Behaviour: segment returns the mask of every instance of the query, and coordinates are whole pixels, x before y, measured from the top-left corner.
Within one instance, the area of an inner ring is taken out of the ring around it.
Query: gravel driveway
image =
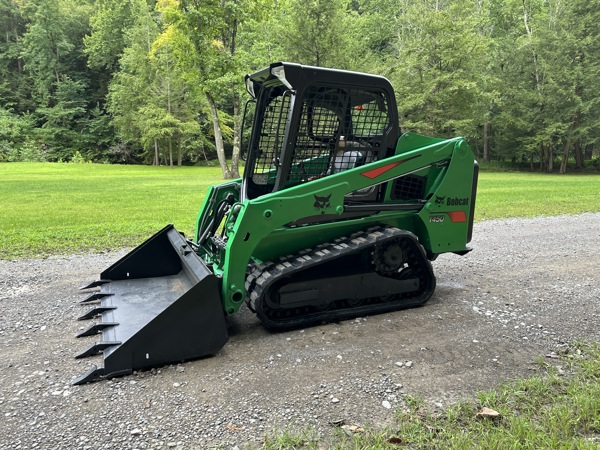
[[[260,447],[265,434],[286,428],[301,429],[310,423],[326,438],[331,435],[334,422],[374,427],[388,423],[406,395],[419,396],[436,409],[503,381],[534,374],[542,358],[554,351],[576,340],[600,341],[600,292],[599,285],[600,213],[572,216],[483,222],[475,225],[473,252],[463,257],[446,254],[433,263],[439,286],[429,303],[421,308],[276,334],[265,331],[247,309],[230,319],[230,342],[214,357],[79,387],[70,386],[71,377],[87,370],[93,361],[72,358],[90,343],[73,337],[85,325],[74,319],[90,308],[77,304],[82,297],[76,288],[93,279],[125,252],[32,260],[0,261],[0,449],[51,448],[109,448],[113,449],[180,448],[191,449]]]

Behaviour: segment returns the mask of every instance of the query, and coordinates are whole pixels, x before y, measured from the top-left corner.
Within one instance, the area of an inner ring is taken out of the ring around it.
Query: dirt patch
[[[390,422],[396,408],[402,406],[406,395],[421,397],[434,408],[440,408],[504,381],[534,374],[545,355],[578,340],[600,341],[600,310],[597,268],[600,264],[600,214],[585,214],[576,216],[484,222],[475,226],[473,252],[466,256],[444,255],[433,263],[439,287],[425,307],[282,333],[266,332],[251,312],[245,309],[229,320],[230,341],[217,356],[76,388],[70,385],[71,377],[87,370],[93,361],[73,359],[73,355],[91,343],[73,338],[83,324],[74,319],[88,308],[80,306],[77,288],[118,259],[124,252],[9,262],[0,260],[0,362],[0,443],[2,448],[225,448],[253,446],[258,449],[265,434],[274,429],[316,427],[326,439],[332,432],[334,422],[376,427]]]

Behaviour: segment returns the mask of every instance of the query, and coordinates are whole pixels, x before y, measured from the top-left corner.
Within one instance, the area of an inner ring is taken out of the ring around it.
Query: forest
[[[402,130],[440,137],[465,136],[481,161],[506,163],[541,172],[571,172],[600,167],[600,0],[106,0],[0,0],[0,161],[46,161],[186,165],[219,162],[225,179],[239,176],[239,156],[242,133],[241,118],[247,98],[242,77],[279,60],[384,75],[394,84]]]

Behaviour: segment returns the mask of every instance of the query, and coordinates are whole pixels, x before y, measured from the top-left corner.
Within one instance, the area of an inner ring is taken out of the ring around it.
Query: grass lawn
[[[600,175],[568,175],[507,172],[500,173],[482,172],[479,177],[477,202],[476,207],[476,220],[494,219],[516,217],[554,216],[558,215],[600,211]]]
[[[51,254],[101,250],[136,245],[169,223],[173,223],[181,231],[191,235],[194,231],[196,215],[209,185],[221,182],[220,167],[181,167],[172,169],[165,167],[85,164],[15,163],[0,164],[2,193],[0,203],[0,259],[43,256]]]
[[[1,163],[0,168],[2,192],[0,204],[0,259],[6,259],[103,250],[136,245],[171,222],[181,231],[189,235],[194,231],[196,216],[209,185],[222,181],[219,167],[169,167],[44,163]],[[498,173],[482,172],[480,176],[475,220],[511,217],[568,214],[600,210],[600,175],[549,175],[518,173]]]

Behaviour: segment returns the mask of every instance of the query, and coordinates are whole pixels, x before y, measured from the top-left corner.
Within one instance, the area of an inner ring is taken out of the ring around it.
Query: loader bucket
[[[95,366],[87,372],[74,379],[73,383],[78,385],[97,380],[130,374],[134,370],[151,368],[171,363],[213,355],[221,349],[228,339],[227,328],[220,295],[220,283],[173,225],[169,225],[146,241],[103,272],[100,279],[81,289],[100,287],[99,291],[94,292],[81,303],[96,303],[93,309],[79,318],[83,320],[101,316],[100,321],[78,335],[79,337],[102,334],[102,341],[96,343],[75,357],[80,358],[103,353],[104,367]]]

